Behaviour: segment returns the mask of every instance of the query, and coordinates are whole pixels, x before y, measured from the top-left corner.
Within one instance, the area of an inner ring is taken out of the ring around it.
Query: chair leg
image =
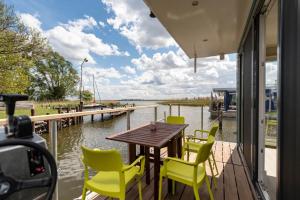
[[[196,200],[200,200],[198,189],[198,187],[197,186],[193,186],[194,195]]]
[[[172,180],[172,195],[175,195],[176,185],[175,186],[175,182],[176,181]]]
[[[84,186],[83,188],[82,195],[82,200],[85,200],[86,198],[86,194],[87,190]]]
[[[215,166],[217,174],[215,175],[219,175],[219,172],[216,164],[215,157],[212,151],[211,153],[212,157],[214,166]]]
[[[210,159],[208,159],[209,165],[211,170],[213,182],[215,187],[217,187],[216,180],[214,173],[212,164],[211,163]]]
[[[140,200],[142,200],[142,184],[140,179],[138,182],[139,199]]]
[[[158,200],[161,200],[162,192],[162,180],[163,178],[160,174],[159,185],[159,195]]]
[[[210,184],[207,174],[205,178],[206,183],[210,198],[210,200],[214,200],[214,198],[212,192],[210,188]]]

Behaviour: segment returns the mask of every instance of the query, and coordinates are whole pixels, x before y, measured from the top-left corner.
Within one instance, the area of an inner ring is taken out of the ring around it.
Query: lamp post
[[[82,103],[83,105],[82,98],[82,68],[84,63],[89,61],[86,59],[88,58],[84,58],[83,62],[81,64],[81,71],[80,86],[80,108],[82,112]]]

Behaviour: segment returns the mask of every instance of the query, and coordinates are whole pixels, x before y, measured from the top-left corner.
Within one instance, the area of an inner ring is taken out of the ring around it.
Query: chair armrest
[[[201,138],[193,136],[189,135],[191,136],[185,137],[187,138],[187,142],[189,142],[189,140],[194,140],[207,141],[207,138]]]
[[[195,166],[195,163],[194,162],[190,162],[177,158],[170,157],[166,157],[164,161],[164,163],[166,163],[171,160],[172,161],[178,162],[184,164],[192,166]]]
[[[144,166],[145,158],[144,156],[139,156],[136,160],[129,165],[125,167],[122,168],[122,172],[124,172],[130,169],[139,163],[141,163],[141,167],[140,171],[142,174],[144,170]]]
[[[201,133],[208,133],[209,135],[210,131],[206,130],[194,130],[194,133],[200,132]]]

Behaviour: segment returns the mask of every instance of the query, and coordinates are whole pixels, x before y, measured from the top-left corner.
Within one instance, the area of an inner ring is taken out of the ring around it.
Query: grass
[[[46,115],[47,113],[52,114],[57,114],[58,112],[57,107],[75,107],[79,105],[79,101],[67,101],[66,99],[66,101],[38,102],[33,102],[34,107],[35,111],[35,115]],[[31,110],[29,109],[17,109],[16,108],[15,113],[16,116],[21,115],[31,115]],[[109,106],[113,105],[117,105],[121,104],[117,101],[107,100],[108,101],[103,101],[100,103]],[[1,110],[0,113],[0,119],[2,119],[6,118],[6,115],[5,110]],[[86,102],[83,104],[91,104],[91,102]],[[100,102],[95,102],[98,103]]]
[[[175,105],[192,106],[209,106],[211,101],[210,98],[211,97],[200,97],[202,98],[190,99],[180,99],[166,100],[159,102],[159,104],[166,105]]]

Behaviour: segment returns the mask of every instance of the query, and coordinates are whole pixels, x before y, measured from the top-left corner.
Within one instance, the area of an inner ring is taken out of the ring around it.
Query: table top
[[[155,125],[156,129],[154,130],[150,130],[153,129],[153,125],[149,124],[143,126],[135,129],[129,130],[125,132],[106,137],[106,139],[118,141],[145,146],[162,148],[167,142],[175,137],[189,125],[187,124],[171,124],[159,122],[156,122]]]

